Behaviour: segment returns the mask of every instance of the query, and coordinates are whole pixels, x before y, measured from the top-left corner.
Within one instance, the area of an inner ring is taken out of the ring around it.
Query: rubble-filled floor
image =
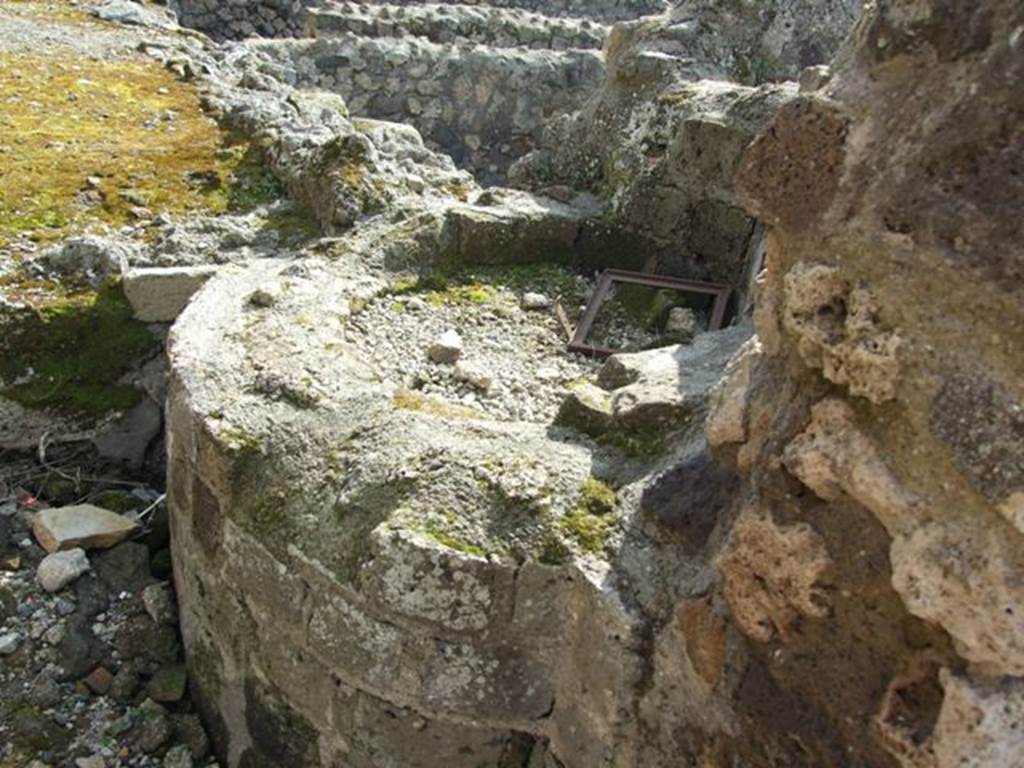
[[[413,284],[398,284],[367,302],[350,320],[345,337],[380,371],[386,382],[405,392],[407,398],[424,397],[476,411],[490,419],[546,423],[552,420],[573,385],[592,378],[603,361],[597,356],[567,352],[567,329],[559,319],[559,309],[570,328],[576,324],[593,290],[594,281],[558,265],[530,265],[522,267],[491,268],[425,279]],[[601,327],[594,331],[622,351],[632,351],[668,343],[656,330],[612,298],[600,309]],[[452,338],[453,348],[433,350],[447,334]]]

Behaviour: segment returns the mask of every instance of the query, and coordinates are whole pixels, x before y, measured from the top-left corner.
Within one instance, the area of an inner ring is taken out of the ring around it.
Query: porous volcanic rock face
[[[906,768],[1015,765],[1024,760],[1024,740],[1007,719],[1020,718],[1024,597],[1018,577],[1024,564],[1020,503],[1024,472],[1023,252],[1020,243],[1022,144],[1023,11],[1019,3],[994,1],[977,3],[895,2],[869,7],[837,61],[829,84],[788,103],[745,155],[739,175],[739,197],[768,227],[767,266],[759,282],[755,320],[758,341],[747,348],[719,390],[707,431],[716,456],[745,477],[743,511],[717,566],[737,628],[750,639],[751,665],[745,680],[758,680],[749,729],[767,746],[798,737],[813,764],[901,765]],[[796,700],[817,713],[805,728],[770,716]],[[821,739],[831,722],[835,741]],[[751,580],[770,566],[772,577]]]

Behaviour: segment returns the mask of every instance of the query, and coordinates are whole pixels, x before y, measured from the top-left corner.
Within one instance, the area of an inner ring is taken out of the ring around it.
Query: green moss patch
[[[80,7],[76,7],[66,0],[5,0],[8,10],[23,17],[28,17],[41,21],[71,22],[78,26],[82,26],[98,28],[109,27],[110,23],[96,19]]]
[[[597,439],[598,444],[618,451],[632,458],[650,460],[657,458],[665,452],[672,436],[653,430],[648,432],[634,432],[612,431],[600,435]]]
[[[386,293],[396,296],[415,294],[434,306],[465,304],[482,305],[502,300],[504,294],[508,297],[529,291],[535,291],[576,302],[583,297],[575,273],[567,268],[551,264],[530,264],[524,265],[472,268],[439,269],[415,279],[399,280],[391,286]]]
[[[563,543],[555,533],[549,532],[542,541],[536,556],[537,561],[543,564],[551,566],[558,566],[568,562],[571,558],[571,552],[567,546]]]
[[[383,206],[382,191],[379,184],[371,179],[366,146],[354,136],[342,136],[324,146],[319,165],[320,174],[344,188],[351,196],[362,212],[368,213],[380,210]]]
[[[616,494],[613,488],[603,481],[591,476],[584,484],[582,488],[578,505],[581,510],[590,514],[597,515],[609,514],[614,511],[616,504]]]
[[[616,519],[613,514],[617,504],[615,490],[602,480],[591,477],[582,486],[576,509],[558,522],[561,534],[574,543],[584,552],[592,554],[601,554],[607,545],[608,538],[616,523]]]
[[[115,410],[123,410],[137,404],[141,393],[133,387],[116,383],[135,362],[155,351],[159,343],[145,325],[135,320],[120,285],[111,283],[99,289],[55,298],[5,321],[0,337],[0,381],[8,382],[0,394],[27,407],[58,410],[78,415],[97,416]]]
[[[571,540],[583,551],[590,554],[599,554],[604,551],[607,544],[609,534],[615,523],[614,518],[590,514],[581,510],[577,510],[563,518],[560,524],[562,533]]]
[[[452,534],[441,529],[435,525],[427,526],[427,534],[436,541],[449,549],[465,554],[478,557],[486,557],[487,553],[483,548],[462,539]]]

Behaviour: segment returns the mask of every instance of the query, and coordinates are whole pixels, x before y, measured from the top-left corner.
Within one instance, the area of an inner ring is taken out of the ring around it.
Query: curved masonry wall
[[[553,52],[512,49],[469,48],[410,40],[380,40],[350,36],[315,41],[262,43],[262,49],[289,68],[288,76],[301,86],[318,86],[343,95],[353,115],[412,124],[429,141],[486,182],[501,181],[510,164],[530,151],[538,144],[545,121],[555,114],[577,110],[591,92],[602,84],[605,74],[602,56],[594,51]]]

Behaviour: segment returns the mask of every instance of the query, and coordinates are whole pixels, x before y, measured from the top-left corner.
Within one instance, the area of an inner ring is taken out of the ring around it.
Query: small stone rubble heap
[[[168,576],[170,567],[165,529],[148,524],[157,507],[130,493],[106,490],[96,497],[148,512],[142,517],[118,514],[91,504],[50,507],[35,497],[21,495],[20,501],[0,501],[0,696],[4,727],[0,734],[0,760],[13,765],[71,765],[82,768],[122,765],[186,768],[205,763],[210,754],[210,741],[186,694],[187,676],[177,631],[178,613]],[[75,483],[53,476],[46,486],[50,494],[60,494]]]

